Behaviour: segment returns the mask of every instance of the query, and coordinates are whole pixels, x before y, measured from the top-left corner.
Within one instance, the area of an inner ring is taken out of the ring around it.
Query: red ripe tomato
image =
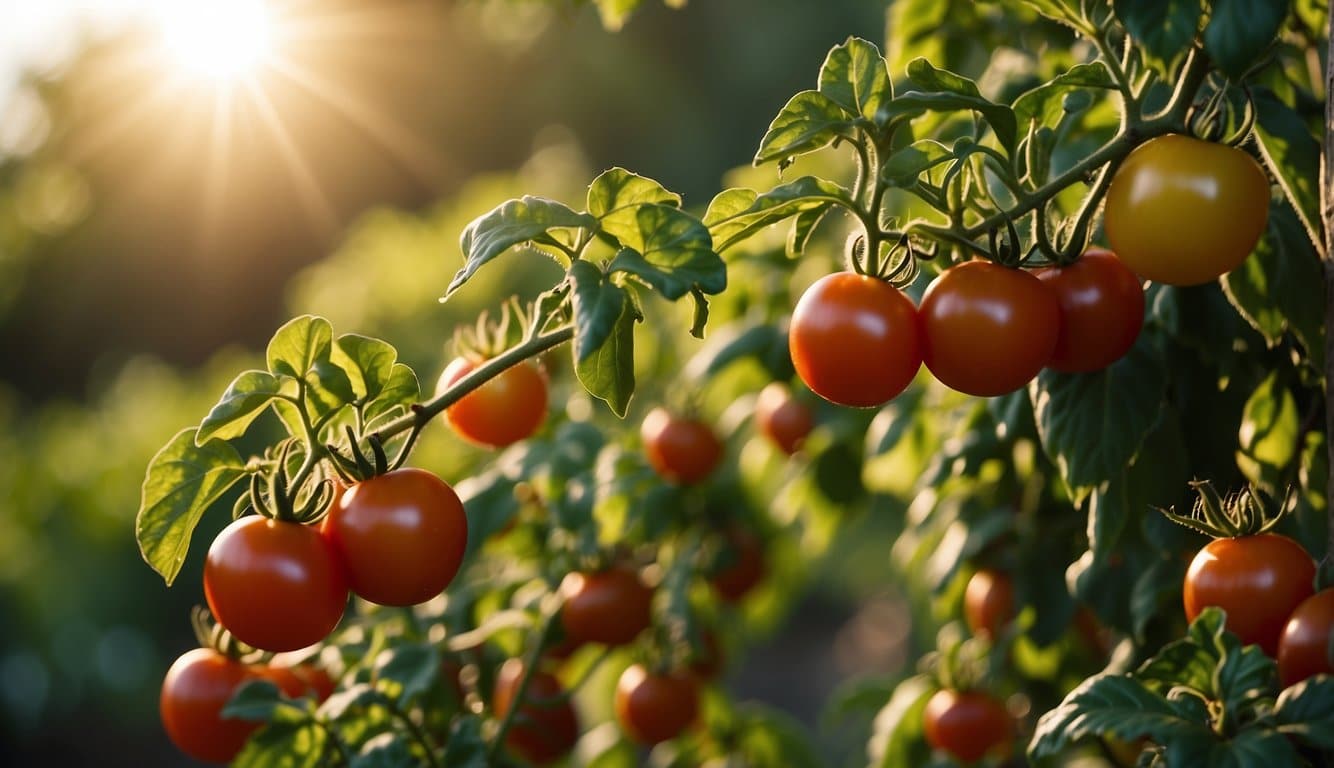
[[[276,685],[284,696],[294,699],[304,696],[308,691],[308,685],[301,676],[296,673],[295,668],[271,665],[267,666],[257,665],[254,669],[257,676],[270,681]]]
[[[579,737],[578,719],[562,685],[554,675],[539,670],[534,672],[529,683],[524,701],[520,704],[505,738],[506,746],[524,759],[539,766],[557,761],[570,752]],[[509,659],[501,667],[496,678],[493,701],[493,710],[497,718],[504,718],[516,704],[515,699],[525,669],[520,659]]]
[[[315,698],[316,702],[321,703],[329,698],[336,688],[336,682],[327,670],[323,667],[313,663],[302,663],[286,669],[298,682],[300,686],[298,692],[294,697],[309,694]]]
[[[1003,633],[1013,619],[1015,613],[1013,584],[1008,574],[990,569],[981,569],[971,577],[966,587],[964,599],[964,613],[966,622],[972,634],[992,641]]]
[[[922,299],[919,310],[923,332],[925,365],[941,383],[966,394],[986,397],[1002,395],[1023,387],[1051,360],[1060,329],[1060,308],[1053,290],[1030,273],[985,261],[968,261],[945,270],[929,286]]]
[[[724,532],[725,545],[722,552],[720,565],[709,577],[710,584],[725,602],[734,603],[739,601],[763,580],[767,570],[764,545],[758,536],[746,529],[733,526]]]
[[[259,727],[259,723],[221,717],[221,711],[238,688],[245,682],[260,677],[258,670],[208,648],[196,648],[180,656],[169,669],[162,684],[159,703],[162,722],[170,739],[183,753],[197,760],[214,763],[229,763],[242,749],[250,735]]]
[[[927,741],[933,748],[946,751],[962,762],[974,762],[988,755],[1002,755],[1007,753],[1014,737],[1014,721],[1002,703],[984,692],[968,691],[940,690],[928,700],[924,713],[924,728]]]
[[[876,278],[843,271],[820,278],[805,291],[795,307],[789,331],[789,351],[798,376],[816,394],[836,404],[855,407],[876,407],[900,394],[914,378],[922,363],[918,313],[910,300],[890,284]]]
[[[1216,539],[1200,550],[1191,562],[1185,578],[1183,591],[1185,614],[1188,621],[1193,621],[1207,606],[1217,606],[1226,612],[1226,627],[1246,644],[1259,644],[1266,654],[1273,656],[1278,652],[1279,638],[1289,617],[1301,602],[1313,594],[1313,582],[1316,571],[1314,560],[1296,541],[1278,534],[1263,533],[1252,536]]]
[[[259,649],[276,652],[297,650],[321,641],[336,627],[342,616],[348,596],[347,577],[335,551],[315,527],[251,515],[237,519],[220,532],[207,553],[204,571],[204,586],[207,602],[216,620],[241,641]]]
[[[567,597],[561,612],[561,622],[569,640],[576,643],[596,642],[614,646],[628,644],[651,624],[651,606],[653,591],[641,581],[635,571],[622,567],[614,567],[598,573],[570,573],[561,586]]]
[[[1139,279],[1110,251],[1091,248],[1070,266],[1046,268],[1033,272],[1055,292],[1061,311],[1061,322],[1055,350],[1047,366],[1060,372],[1075,373],[1101,370],[1122,357],[1134,344],[1142,327],[1145,304],[1143,289]]]
[[[547,377],[535,362],[523,361],[505,370],[446,409],[447,420],[457,433],[471,442],[488,447],[503,447],[529,437],[540,427],[546,416],[547,406]],[[454,359],[445,369],[437,384],[437,395],[486,361],[460,357]]]
[[[771,382],[760,393],[755,404],[755,419],[759,430],[777,447],[789,456],[795,453],[815,425],[810,407],[794,397],[787,385],[781,382]]]
[[[682,485],[696,484],[707,478],[722,460],[724,446],[709,425],[700,420],[675,416],[662,407],[651,409],[640,426],[647,460],[657,473],[670,482]]]
[[[364,599],[381,605],[406,606],[424,602],[440,594],[454,578],[461,564],[467,544],[468,526],[463,506],[454,490],[432,473],[416,468],[403,468],[356,483],[336,500],[323,524],[324,533],[346,566],[352,591]]]
[[[1207,283],[1239,266],[1253,250],[1266,225],[1270,195],[1269,181],[1260,165],[1241,149],[1180,135],[1167,135],[1147,141],[1131,152],[1112,178],[1105,201],[1104,229],[1112,248],[1131,270],[1143,277],[1163,283],[1184,286]]]
[[[1330,657],[1331,637],[1334,633],[1334,589],[1326,589],[1304,600],[1294,611],[1285,626],[1279,641],[1277,656],[1280,679],[1284,687],[1293,685],[1317,674],[1334,674],[1334,662]]]
[[[657,674],[648,672],[642,664],[636,664],[627,668],[619,679],[614,698],[614,706],[617,719],[625,733],[634,741],[649,746],[675,738],[693,723],[697,717],[699,695],[698,684],[694,676],[682,674]]]

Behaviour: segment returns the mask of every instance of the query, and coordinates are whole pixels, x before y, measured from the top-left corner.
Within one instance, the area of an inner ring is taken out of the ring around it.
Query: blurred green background
[[[284,319],[297,310],[324,313],[338,330],[384,336],[428,378],[453,327],[515,289],[518,270],[498,268],[445,307],[435,301],[460,262],[456,238],[467,221],[508,197],[530,192],[577,202],[594,173],[615,164],[658,179],[702,209],[729,169],[746,164],[771,118],[793,92],[811,87],[826,50],[850,35],[884,39],[885,3],[862,0],[697,0],[676,11],[648,1],[620,32],[607,32],[592,9],[565,2],[444,2],[300,0],[269,3],[276,23],[272,58],[234,81],[191,69],[162,46],[164,2],[12,3],[0,8],[0,101],[0,650],[0,765],[175,765],[183,762],[161,733],[156,712],[157,687],[170,660],[192,645],[188,609],[201,601],[201,552],[226,515],[205,520],[180,579],[170,590],[139,558],[132,534],[140,483],[150,456],[179,428],[196,422]],[[744,670],[734,684],[812,721],[829,686],[851,671],[834,666],[836,640],[890,652],[903,639],[891,625],[900,611],[880,598],[856,608],[849,597],[806,604],[784,641],[758,650],[751,663],[790,670],[792,657],[823,659],[790,681]],[[214,26],[210,45],[228,46],[225,27]]]

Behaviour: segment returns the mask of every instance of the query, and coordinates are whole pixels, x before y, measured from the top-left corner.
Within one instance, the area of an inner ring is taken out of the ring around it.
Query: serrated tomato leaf
[[[718,294],[726,288],[726,266],[714,249],[709,231],[700,220],[675,208],[660,204],[644,204],[635,209],[634,226],[610,231],[625,247],[612,260],[608,267],[609,272],[622,271],[633,275],[671,300],[682,298],[694,288],[708,294]]]
[[[895,98],[886,108],[890,117],[919,115],[922,111],[947,111],[968,110],[977,111],[991,127],[1003,147],[1012,152],[1015,147],[1018,135],[1015,113],[1009,106],[995,103],[983,97],[974,81],[950,71],[936,67],[923,57],[910,62],[907,69],[908,78],[916,88]]]
[[[1071,744],[1090,737],[1111,735],[1126,742],[1146,737],[1157,743],[1164,743],[1175,735],[1196,731],[1210,733],[1207,725],[1186,719],[1174,703],[1150,690],[1140,681],[1128,676],[1101,674],[1087,679],[1065,697],[1060,705],[1040,718],[1028,750],[1030,758],[1039,760],[1058,754]]]
[[[302,379],[317,361],[326,361],[330,359],[332,343],[332,329],[327,319],[310,315],[304,315],[292,319],[277,330],[269,343],[266,355],[269,371],[275,375],[286,376],[296,379]]]
[[[183,565],[193,531],[204,512],[223,497],[231,486],[245,476],[245,464],[235,449],[228,442],[214,439],[197,446],[195,439],[196,428],[189,428],[178,433],[151,459],[142,488],[141,503],[136,519],[136,537],[143,559],[171,585]]]
[[[753,161],[756,166],[771,161],[782,161],[795,156],[824,148],[840,137],[853,137],[855,123],[846,116],[842,108],[827,96],[817,91],[806,90],[795,94],[780,111],[771,123],[762,140]]]
[[[603,230],[614,231],[635,226],[635,213],[642,204],[661,204],[679,208],[682,201],[681,196],[664,188],[659,182],[618,167],[614,167],[602,173],[590,184],[587,195],[587,209],[589,214],[600,219]]]
[[[765,228],[789,217],[810,211],[825,211],[832,205],[838,205],[851,209],[854,205],[849,191],[837,183],[812,176],[806,176],[778,186],[762,194],[745,189],[733,189],[722,192],[711,202],[704,219],[719,252]]]
[[[250,370],[239,374],[228,387],[222,397],[200,424],[195,440],[199,445],[213,438],[228,440],[241,436],[253,421],[258,417],[274,398],[284,395],[295,395],[296,387],[291,378],[276,376],[266,371]]]
[[[390,381],[397,358],[397,351],[394,346],[382,340],[357,334],[344,334],[336,340],[330,359],[345,371],[356,397],[368,402],[378,397]]]
[[[1319,175],[1313,171],[1321,166],[1321,145],[1300,114],[1277,97],[1271,90],[1256,89],[1253,99],[1256,118],[1254,137],[1266,166],[1278,181],[1292,207],[1296,212],[1315,250],[1322,255],[1325,247],[1324,224],[1320,208]]]
[[[465,259],[464,267],[455,274],[446,291],[446,298],[457,290],[481,267],[512,247],[528,241],[555,242],[548,233],[554,229],[595,229],[598,225],[597,219],[589,214],[577,212],[560,202],[534,196],[525,196],[506,202],[471,222],[462,233],[459,243]]]
[[[861,38],[852,37],[830,50],[820,70],[818,92],[844,109],[849,117],[862,117],[882,124],[882,107],[894,97],[886,62],[875,45]]]
[[[1279,694],[1274,713],[1280,731],[1293,737],[1310,746],[1325,750],[1334,750],[1334,677],[1320,676],[1303,681],[1285,689]]]
[[[1067,111],[1067,98],[1071,93],[1090,90],[1105,90],[1114,88],[1115,84],[1105,64],[1100,61],[1078,64],[1049,81],[1022,94],[1015,100],[1012,107],[1019,127],[1026,130],[1031,121],[1041,126],[1055,126]]]

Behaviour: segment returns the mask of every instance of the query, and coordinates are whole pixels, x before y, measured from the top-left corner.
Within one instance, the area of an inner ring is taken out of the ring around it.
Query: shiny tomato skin
[[[471,442],[482,446],[495,448],[507,446],[531,436],[545,420],[548,404],[548,387],[546,374],[536,362],[523,361],[505,370],[446,409],[446,420],[458,434]],[[459,356],[450,362],[442,374],[437,385],[438,394],[486,361]]]
[[[1125,355],[1135,343],[1143,324],[1145,301],[1142,283],[1111,251],[1090,248],[1073,264],[1062,267],[1049,267],[1034,272],[1056,295],[1061,311],[1061,322],[1055,349],[1047,367],[1060,372],[1079,373],[1101,370]]]
[[[772,382],[763,388],[757,398],[754,415],[758,429],[771,443],[788,455],[794,455],[814,427],[814,418],[810,408],[794,396],[789,387],[781,382]]]
[[[940,382],[959,392],[982,397],[1005,395],[1024,386],[1051,360],[1060,329],[1060,305],[1051,289],[1031,273],[985,261],[968,261],[946,269],[928,287],[920,303],[925,365]]]
[[[723,533],[724,548],[720,558],[720,566],[710,574],[708,579],[714,590],[724,602],[735,603],[741,600],[764,579],[767,572],[766,556],[764,542],[754,533],[738,526],[732,526]]]
[[[1008,574],[991,569],[979,569],[970,579],[966,586],[964,600],[965,621],[973,635],[993,641],[1000,636],[1014,619],[1015,612],[1013,582]]]
[[[1183,587],[1183,597],[1186,619],[1192,622],[1207,606],[1218,606],[1226,612],[1226,628],[1238,636],[1244,644],[1257,644],[1271,657],[1277,653],[1280,636],[1289,617],[1301,602],[1313,594],[1313,585],[1316,569],[1314,561],[1299,543],[1281,534],[1264,533],[1252,536],[1215,539],[1200,550],[1189,565]]]
[[[1243,150],[1182,135],[1168,135],[1151,139],[1133,150],[1114,175],[1105,198],[1104,229],[1111,248],[1134,273],[1157,282],[1182,286],[1204,284],[1236,268],[1249,256],[1265,228],[1270,200],[1270,182],[1260,165]]]
[[[260,677],[258,670],[208,648],[196,648],[180,656],[169,669],[163,681],[159,699],[160,713],[164,728],[170,739],[183,753],[199,761],[213,763],[228,763],[241,751],[250,735],[259,727],[260,723],[221,717],[221,711],[242,683]]]
[[[653,591],[641,581],[637,573],[629,568],[617,566],[597,573],[569,573],[562,583],[562,591],[568,596],[560,614],[562,625],[569,641],[578,644],[594,642],[612,646],[624,645],[632,641],[651,624],[651,607]]]
[[[456,576],[467,548],[468,526],[464,507],[454,489],[429,471],[407,466],[354,484],[335,501],[323,524],[323,531],[347,569],[351,589],[357,596],[374,603],[391,606],[410,606],[430,600],[441,593]]]
[[[693,723],[698,715],[699,692],[697,679],[687,674],[659,674],[650,672],[640,663],[627,668],[619,679],[614,698],[614,708],[618,722],[629,738],[642,745],[651,746],[677,737]]]
[[[578,740],[580,729],[577,715],[562,685],[554,675],[540,670],[533,672],[525,697],[505,737],[507,747],[526,760],[537,765],[545,765],[555,762],[569,753]],[[509,659],[501,667],[496,678],[493,701],[493,710],[496,718],[504,718],[513,706],[524,669],[523,662],[518,659]]]
[[[924,711],[924,729],[927,742],[934,748],[948,752],[959,760],[969,764],[989,755],[1002,755],[1007,753],[1014,737],[1014,721],[1002,703],[988,694],[977,691],[958,691],[942,689],[931,696]]]
[[[640,427],[646,458],[659,476],[672,483],[692,486],[705,480],[721,462],[724,446],[710,425],[698,419],[675,415],[660,406],[647,413]]]
[[[348,598],[347,577],[337,554],[316,527],[251,515],[235,520],[220,532],[207,553],[204,570],[204,585],[207,602],[215,618],[239,640],[261,650],[280,652],[302,649],[325,639],[340,621]]]
[[[910,300],[890,284],[875,278],[848,272],[826,275],[811,285],[796,303],[789,330],[789,350],[796,372],[809,389],[830,402],[851,407],[876,407],[900,394],[914,378],[922,363],[918,312]]]
[[[1318,674],[1334,674],[1334,663],[1330,657],[1331,638],[1334,633],[1334,589],[1325,589],[1304,600],[1294,611],[1286,623],[1279,641],[1277,657],[1280,680],[1283,686],[1287,687]]]

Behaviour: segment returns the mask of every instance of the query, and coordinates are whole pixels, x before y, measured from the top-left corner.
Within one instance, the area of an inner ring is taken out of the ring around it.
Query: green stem
[[[556,612],[551,610],[545,616],[536,635],[530,640],[531,644],[523,660],[523,669],[509,708],[502,719],[487,754],[487,765],[496,765],[505,741],[506,736],[521,710],[535,671],[539,664],[542,652],[555,622]]]

